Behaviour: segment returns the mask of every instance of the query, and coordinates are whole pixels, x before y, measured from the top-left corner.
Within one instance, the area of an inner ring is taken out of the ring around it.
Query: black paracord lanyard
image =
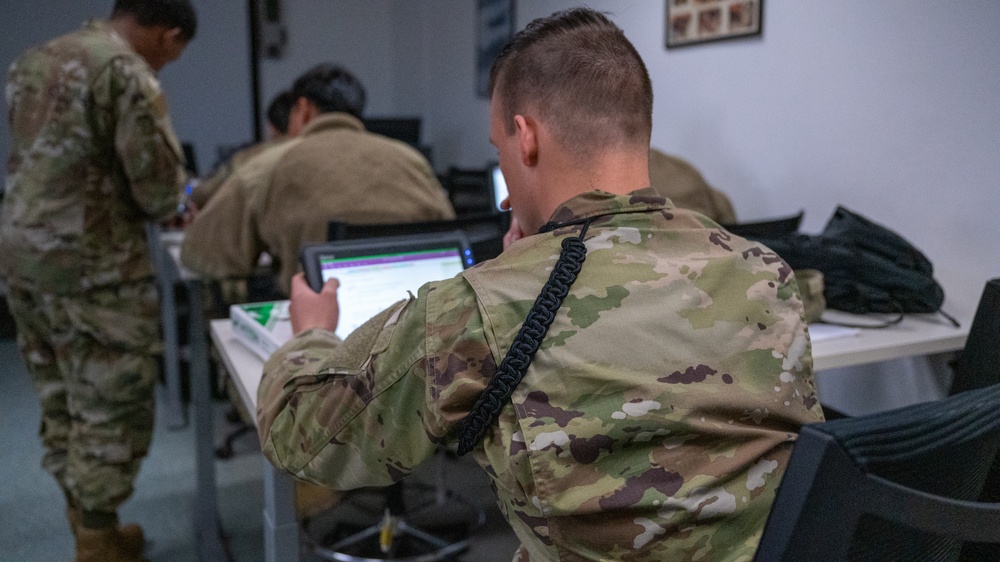
[[[586,257],[587,250],[583,240],[593,217],[565,223],[547,222],[538,232],[545,233],[571,225],[584,224],[578,236],[563,239],[561,253],[552,271],[494,376],[481,394],[461,427],[457,451],[460,456],[472,450],[499,416],[502,409],[525,374],[533,358],[577,276]]]

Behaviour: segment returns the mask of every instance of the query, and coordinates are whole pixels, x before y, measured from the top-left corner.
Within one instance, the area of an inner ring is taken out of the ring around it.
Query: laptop
[[[369,319],[397,301],[407,298],[407,291],[414,293],[425,283],[454,277],[475,262],[466,235],[460,231],[453,232],[339,241],[310,245],[303,249],[301,257],[306,280],[314,290],[319,291],[328,279],[337,278],[339,282],[338,295],[339,319],[336,335],[343,339]]]

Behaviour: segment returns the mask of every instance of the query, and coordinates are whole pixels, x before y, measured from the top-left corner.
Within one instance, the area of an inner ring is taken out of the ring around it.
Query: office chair
[[[870,415],[804,426],[796,443],[754,559],[758,561],[787,561],[894,560],[917,561],[996,560],[1000,555],[1000,503],[983,503],[981,498],[995,497],[997,490],[987,489],[987,473],[997,466],[1000,441],[1000,385],[993,385],[940,400]]]
[[[318,558],[342,562],[371,562],[385,560],[400,562],[432,562],[453,560],[470,547],[470,538],[475,529],[485,524],[486,516],[484,510],[445,487],[443,466],[444,458],[440,452],[437,456],[433,485],[412,481],[398,482],[386,488],[366,488],[352,492],[349,500],[335,507],[326,517],[332,514],[335,524],[327,533],[323,534],[324,516],[307,519],[302,522],[304,542]]]
[[[954,365],[954,375],[949,394],[953,394],[1000,383],[1000,372],[997,368],[1000,363],[1000,277],[987,281],[977,308],[966,343]]]
[[[335,221],[328,222],[327,241],[349,240],[389,236],[401,236],[417,234],[449,232],[456,230],[462,230],[468,238],[473,255],[477,263],[497,256],[503,251],[503,237],[510,225],[509,212],[466,217],[451,220],[382,224],[352,224]]]
[[[797,214],[785,217],[760,221],[739,223],[735,224],[723,224],[721,226],[732,233],[744,237],[754,239],[760,237],[767,237],[792,233],[797,232],[801,224],[805,212],[800,210]]]

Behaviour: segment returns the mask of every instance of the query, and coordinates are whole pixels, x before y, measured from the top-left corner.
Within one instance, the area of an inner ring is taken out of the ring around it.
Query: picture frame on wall
[[[764,0],[666,0],[665,45],[668,49],[724,40],[757,36],[762,35],[762,5]]]
[[[476,92],[479,97],[489,97],[489,76],[492,65],[502,49],[513,36],[515,24],[515,0],[477,0],[476,75]]]

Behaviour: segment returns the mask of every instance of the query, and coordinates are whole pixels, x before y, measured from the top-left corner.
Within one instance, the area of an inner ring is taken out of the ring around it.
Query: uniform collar
[[[647,187],[622,195],[615,194],[599,190],[590,191],[577,195],[558,206],[549,221],[564,224],[604,215],[638,212],[647,212],[660,210],[667,207],[671,207],[672,203],[666,198],[658,194],[654,189]]]
[[[127,49],[134,52],[134,50],[130,43],[109,25],[108,21],[96,19],[88,19],[83,24],[83,28],[89,31],[91,31],[108,34],[114,42]]]
[[[341,112],[332,112],[319,115],[309,122],[303,130],[301,134],[306,135],[317,132],[338,129],[346,129],[360,131],[366,130],[361,120],[347,113]]]

